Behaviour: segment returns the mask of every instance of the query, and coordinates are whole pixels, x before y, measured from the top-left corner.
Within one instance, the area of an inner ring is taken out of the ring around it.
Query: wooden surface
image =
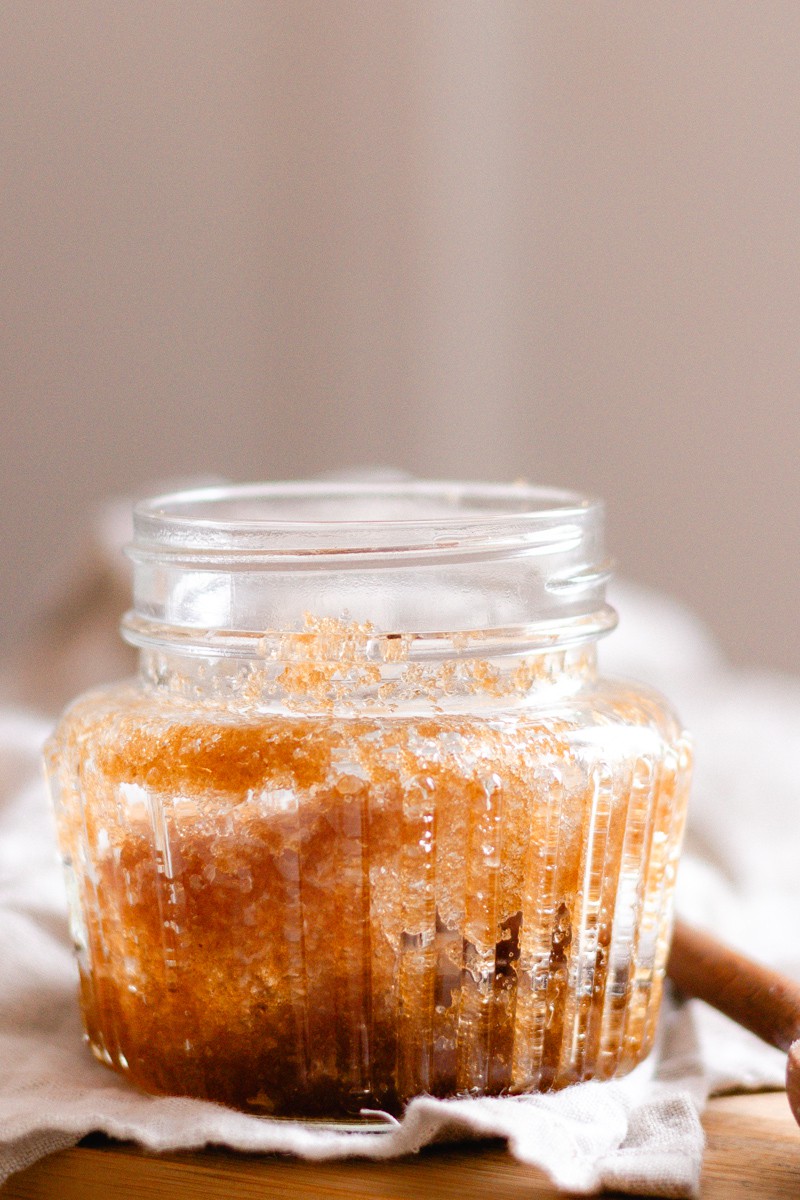
[[[295,1200],[414,1200],[436,1196],[436,1200],[471,1200],[486,1196],[493,1200],[550,1200],[556,1195],[533,1170],[514,1161],[497,1142],[430,1150],[416,1157],[384,1163],[358,1161],[312,1164],[290,1159],[241,1155],[222,1151],[152,1156],[127,1145],[94,1139],[74,1149],[55,1154],[13,1178],[0,1191],[0,1200],[121,1200],[125,1198],[149,1200],[250,1200],[287,1196]],[[800,1131],[791,1116],[784,1093],[721,1097],[711,1102],[704,1118],[708,1141],[701,1194],[703,1200],[800,1200]]]

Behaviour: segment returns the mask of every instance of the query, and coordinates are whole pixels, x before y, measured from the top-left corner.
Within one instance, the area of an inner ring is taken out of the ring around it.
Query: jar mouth
[[[135,561],[155,555],[184,556],[195,564],[199,555],[210,554],[217,563],[220,555],[275,560],[323,556],[397,556],[470,554],[495,550],[564,551],[580,542],[588,527],[602,521],[602,502],[570,491],[519,484],[407,481],[388,483],[293,482],[216,486],[165,494],[139,503],[134,510],[135,539],[128,552]]]

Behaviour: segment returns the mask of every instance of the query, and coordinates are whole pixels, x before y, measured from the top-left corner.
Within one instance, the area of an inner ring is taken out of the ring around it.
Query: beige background
[[[2,414],[0,645],[11,645],[78,546],[95,501],[163,478],[200,471],[239,478],[292,476],[365,462],[397,464],[423,475],[529,479],[591,490],[610,502],[610,543],[625,574],[667,589],[699,609],[735,660],[800,670],[800,624],[796,616],[800,340],[800,4],[795,0],[554,0],[315,0],[2,0],[0,7]]]

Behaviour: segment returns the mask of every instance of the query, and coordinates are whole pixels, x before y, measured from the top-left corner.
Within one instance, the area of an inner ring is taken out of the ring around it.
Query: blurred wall
[[[397,464],[422,475],[528,479],[586,489],[609,500],[609,540],[623,573],[668,590],[698,609],[735,660],[800,669],[800,627],[793,608],[800,550],[798,497],[800,314],[800,7],[795,0],[603,0],[391,0],[5,0],[0,6],[2,409],[0,648],[15,641],[80,544],[95,502],[169,477],[208,472],[237,478],[293,476],[361,463]]]

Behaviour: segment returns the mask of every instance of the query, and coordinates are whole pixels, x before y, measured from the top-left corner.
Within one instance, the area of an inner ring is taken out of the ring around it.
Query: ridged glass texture
[[[565,654],[539,653],[520,661],[512,688],[498,687],[496,674],[462,688],[457,668],[444,692],[421,704],[308,711],[276,701],[242,703],[245,663],[236,686],[197,684],[205,668],[194,663],[190,680],[154,656],[141,682],[87,695],[68,712],[48,749],[48,764],[68,878],[86,1029],[94,1055],[149,1091],[200,1096],[263,1114],[344,1116],[371,1107],[397,1112],[409,1097],[519,1093],[624,1073],[642,1059],[652,1044],[662,986],[689,771],[687,739],[662,700],[648,693],[596,680],[593,647]]]

